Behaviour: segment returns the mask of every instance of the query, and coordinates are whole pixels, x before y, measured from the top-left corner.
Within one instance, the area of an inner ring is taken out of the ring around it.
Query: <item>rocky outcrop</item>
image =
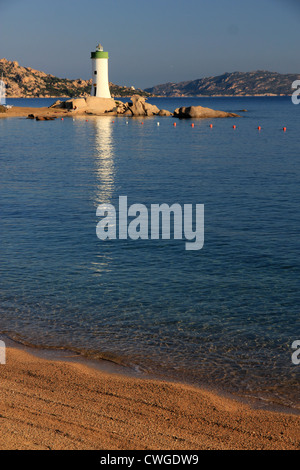
[[[65,101],[57,101],[49,108],[57,108],[66,109],[70,111],[77,112],[83,111],[89,114],[99,115],[110,112],[116,110],[116,104],[114,100],[115,99],[93,97],[89,96],[90,97],[83,98],[73,99]]]
[[[91,96],[84,98],[74,99],[66,101],[56,101],[50,108],[59,108],[68,110],[76,113],[84,112],[88,114],[99,115],[107,113],[112,113],[129,116],[151,116],[158,115],[160,111],[158,107],[149,103],[146,103],[146,98],[136,95],[131,98],[131,102],[124,103],[113,99],[92,97]]]
[[[56,101],[51,105],[50,104],[49,108],[62,108],[64,107],[63,103],[65,103],[60,100],[58,100]]]
[[[75,99],[66,101],[57,101],[49,108],[58,108],[66,110],[67,113],[72,111],[72,114],[80,114],[84,113],[93,115],[116,114],[135,117],[138,116],[172,116],[180,118],[214,118],[237,117],[241,117],[234,113],[219,111],[199,106],[194,106],[177,108],[172,114],[169,110],[160,109],[156,106],[146,102],[146,98],[139,96],[133,96],[130,102],[125,103],[106,98],[91,97]]]
[[[39,121],[52,121],[58,118],[56,117],[58,116],[41,115],[28,114],[27,119]]]
[[[167,116],[173,116],[173,112],[172,114],[170,111],[162,109],[162,110],[159,111],[158,115],[162,117]]]
[[[52,121],[56,119],[56,117],[48,116],[36,116],[36,121]],[[28,118],[31,119],[33,118],[29,117],[30,115],[29,114]]]
[[[3,58],[0,61],[0,74],[3,74],[3,79],[6,84],[6,89],[7,97],[42,97],[65,96],[79,96],[85,94],[90,90],[91,84],[91,80],[83,80],[79,79],[75,80],[62,79],[41,71],[36,70],[30,67],[22,67],[15,61],[10,61]]]
[[[87,107],[87,103],[85,98],[76,98],[78,99],[73,99],[66,101],[65,102],[65,106],[63,106],[67,109],[83,109]]]
[[[118,102],[116,110],[118,114],[128,115],[135,116],[151,116],[158,115],[160,111],[158,107],[149,103],[146,103],[146,98],[138,95],[131,96],[131,102],[126,103],[122,103]]]
[[[232,113],[221,111],[214,110],[212,109],[199,106],[192,106],[188,107],[184,107],[178,108],[174,111],[174,117],[183,118],[219,118],[236,117],[240,117],[240,116],[234,113]]]
[[[159,109],[156,105],[151,105],[153,104],[147,103],[145,101],[144,105],[145,113],[146,116],[151,116],[156,115],[158,114],[160,110]]]
[[[86,97],[85,100],[87,106],[87,110],[89,113],[96,114],[100,114],[107,113],[113,111],[115,111],[116,107],[116,104],[114,100],[115,99],[109,98],[108,98]],[[75,105],[76,107],[76,102]]]
[[[132,103],[129,104],[129,108],[132,113],[133,116],[144,116],[146,115],[145,106],[145,99],[141,99],[138,96],[134,95],[131,99]]]
[[[127,109],[131,112],[133,116],[152,116],[159,113],[159,108],[146,102],[146,98],[142,97],[135,95],[131,97],[131,99],[132,103],[126,103],[127,107]]]

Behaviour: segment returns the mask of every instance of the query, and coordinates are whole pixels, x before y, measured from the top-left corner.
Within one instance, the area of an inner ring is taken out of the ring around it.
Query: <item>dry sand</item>
[[[252,409],[247,405],[186,385],[159,381],[138,379],[99,371],[80,363],[75,363],[45,359],[34,356],[25,351],[9,347],[7,351],[7,365],[0,365],[0,449],[77,449],[118,450],[152,449],[160,450],[241,449],[300,449],[300,416]]]

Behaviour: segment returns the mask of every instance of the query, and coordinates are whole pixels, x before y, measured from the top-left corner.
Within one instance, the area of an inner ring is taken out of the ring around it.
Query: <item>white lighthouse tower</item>
[[[93,75],[92,82],[91,96],[102,98],[111,98],[109,87],[108,76],[108,52],[103,52],[103,48],[100,43],[97,47],[95,52],[91,52],[92,66]]]
[[[6,86],[3,80],[3,73],[0,82],[0,105],[6,105]]]

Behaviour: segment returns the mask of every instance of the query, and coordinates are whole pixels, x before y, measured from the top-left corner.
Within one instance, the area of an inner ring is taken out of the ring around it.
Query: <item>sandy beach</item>
[[[93,114],[88,114],[83,110],[70,110],[58,108],[38,107],[16,107],[18,106],[7,109],[5,113],[0,113],[0,118],[12,118],[21,117],[26,118],[31,114],[35,116],[42,117],[50,117],[59,118],[79,116],[84,116],[87,118],[91,117]],[[93,115],[105,115],[109,116],[116,115],[118,114],[115,112],[110,112],[108,113],[98,113]]]
[[[100,371],[80,363],[44,359],[31,354],[26,351],[9,347],[7,351],[7,365],[0,365],[0,418],[1,422],[0,449],[71,449],[126,450],[147,449],[166,450],[237,449],[283,449],[300,450],[300,416],[251,409],[248,405],[187,385],[140,379]]]
[[[44,116],[63,117],[64,115],[68,115],[72,114],[70,113],[66,110],[58,109],[54,109],[46,107],[35,108],[33,107],[17,107],[13,106],[15,107],[9,108],[4,113],[0,113],[0,118],[17,117],[26,117],[30,114],[34,114],[34,116]]]

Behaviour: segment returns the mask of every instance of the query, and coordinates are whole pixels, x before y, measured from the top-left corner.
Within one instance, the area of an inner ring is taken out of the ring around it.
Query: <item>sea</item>
[[[206,98],[187,97],[183,98],[150,98],[149,102],[170,111],[182,106],[198,105],[239,114],[241,118],[180,120],[170,117],[129,118],[121,116],[64,118],[45,122],[19,118],[0,119],[0,210],[1,214],[0,277],[0,334],[22,343],[40,348],[72,351],[92,359],[110,361],[144,376],[187,383],[276,406],[287,407],[297,413],[300,409],[299,390],[300,368],[291,358],[300,357],[292,347],[300,338],[299,284],[300,226],[299,210],[300,204],[300,106],[293,105],[290,97],[224,97]],[[204,247],[200,250],[187,251],[183,240],[168,240],[101,240],[96,236],[97,208],[100,204],[111,204],[117,209],[120,196],[127,196],[129,205],[142,204],[149,208],[153,204],[203,204],[205,209],[204,226]],[[7,99],[7,103],[16,106],[50,106],[56,99]]]

